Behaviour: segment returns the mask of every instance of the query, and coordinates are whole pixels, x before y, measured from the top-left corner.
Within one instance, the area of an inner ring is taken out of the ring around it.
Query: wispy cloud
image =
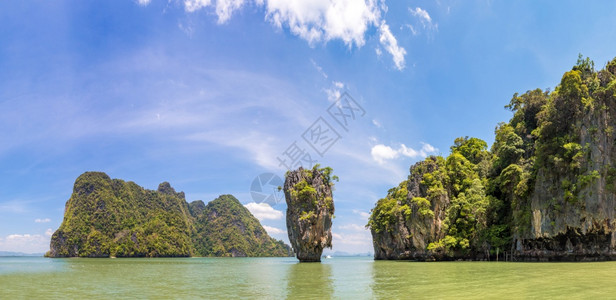
[[[319,65],[312,59],[310,59],[311,62],[314,68],[326,79],[328,78],[328,76],[327,74],[320,65]]]
[[[408,9],[410,13],[414,18],[414,24],[406,24],[405,26],[410,29],[413,35],[417,35],[424,31],[428,34],[429,38],[434,32],[438,31],[438,24],[434,22],[432,18],[426,10],[419,7],[414,8],[410,8]]]
[[[42,219],[38,218],[33,221],[36,223],[47,223],[51,221],[51,219],[47,218]]]
[[[282,219],[283,215],[282,211],[277,210],[273,208],[267,203],[258,203],[252,202],[244,205],[255,217],[261,221],[264,220],[275,220]]]
[[[383,21],[379,27],[380,36],[379,40],[381,44],[386,51],[391,54],[395,65],[398,70],[401,70],[405,68],[405,59],[406,51],[403,47],[399,46],[397,40],[390,30],[389,26]]]
[[[337,101],[340,97],[342,93],[344,88],[344,84],[341,82],[336,81],[332,81],[331,85],[330,87],[325,89],[325,92],[329,101],[333,102]]]

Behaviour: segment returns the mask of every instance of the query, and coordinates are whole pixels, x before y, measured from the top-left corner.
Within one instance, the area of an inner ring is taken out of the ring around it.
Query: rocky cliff
[[[335,176],[330,178],[331,168],[320,169],[316,166],[310,170],[306,170],[301,167],[297,170],[287,172],[285,177],[284,190],[287,206],[286,222],[290,242],[297,257],[302,262],[319,262],[324,247],[332,248],[332,236],[331,231],[334,208],[332,193],[333,181]]]
[[[537,149],[536,174],[528,199],[527,207],[522,209],[530,221],[528,226],[522,226],[514,234],[514,251],[519,258],[525,260],[603,260],[616,258],[616,147],[616,132],[616,59],[599,72],[595,72],[590,61],[564,74],[561,84],[551,96],[551,101],[544,110],[547,115],[544,122],[552,122],[541,126],[537,142],[541,148]]]
[[[191,212],[195,213],[193,243],[195,247],[195,253],[200,256],[231,256],[235,257],[256,256],[291,256],[292,252],[289,246],[280,241],[276,241],[270,237],[255,217],[232,195],[223,195],[204,206],[202,201],[198,201],[199,205],[191,205]]]
[[[231,195],[224,195],[206,205],[202,201],[186,202],[183,192],[176,192],[167,182],[161,183],[156,191],[145,189],[132,182],[109,178],[106,174],[99,172],[86,172],[77,178],[71,198],[67,201],[64,219],[60,227],[52,236],[50,250],[47,255],[51,257],[148,257],[199,256],[289,256],[289,247],[269,237],[256,218]]]
[[[511,121],[496,126],[494,143],[488,152],[486,142],[473,138],[458,138],[455,142],[448,157],[431,157],[413,166],[408,179],[389,191],[386,197],[378,201],[368,223],[374,238],[375,259],[418,259],[422,260],[469,259],[495,259],[497,254],[505,252],[515,260],[534,261],[566,260],[570,261],[611,260],[616,258],[616,132],[616,59],[611,61],[601,71],[596,71],[592,61],[580,57],[572,70],[565,73],[554,91],[531,90],[521,95],[516,93],[506,107],[514,113]]]
[[[445,237],[443,228],[445,216],[445,210],[450,202],[448,194],[430,187],[428,183],[422,184],[424,175],[440,176],[443,165],[443,158],[431,157],[411,167],[411,174],[408,180],[404,181],[397,187],[391,189],[386,198],[381,199],[372,213],[370,224],[376,259],[410,259],[425,260],[428,256],[427,246]]]

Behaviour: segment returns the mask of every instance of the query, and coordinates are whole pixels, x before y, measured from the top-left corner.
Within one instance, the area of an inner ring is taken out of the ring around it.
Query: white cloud
[[[215,0],[214,4],[212,0],[185,0],[184,2],[185,10],[188,12],[194,12],[203,8],[210,6],[215,6],[215,12],[218,17],[218,23],[221,24],[226,23],[231,17],[234,11],[238,10],[244,5],[245,1],[243,0]]]
[[[398,152],[390,147],[382,144],[379,144],[372,147],[371,152],[372,158],[376,161],[381,164],[386,160],[394,159],[398,156]]]
[[[418,156],[422,156],[425,157],[425,155],[421,155],[422,154],[421,153],[411,148],[406,147],[403,143],[398,151],[401,155],[412,158],[414,158]]]
[[[382,50],[378,47],[375,48],[375,52],[378,58],[379,57],[382,55]]]
[[[312,45],[316,42],[340,39],[349,46],[355,45],[359,47],[365,44],[364,35],[369,26],[378,24],[381,16],[380,9],[374,0],[344,0],[340,1],[326,0],[267,0],[266,7],[267,11],[266,18],[276,26],[280,28],[286,26],[294,34],[306,40]]]
[[[277,28],[288,28],[291,33],[300,37],[308,42],[312,46],[319,42],[327,42],[331,40],[341,40],[350,48],[354,46],[361,47],[365,44],[365,35],[369,28],[376,27],[380,30],[380,42],[388,52],[392,54],[395,65],[401,71],[404,67],[404,57],[406,53],[405,49],[399,46],[396,39],[391,33],[388,26],[382,18],[382,13],[388,12],[384,1],[370,0],[238,0],[184,0],[184,7],[187,12],[191,13],[204,8],[214,7],[219,24],[226,23],[231,17],[234,11],[241,9],[246,3],[251,2],[259,6],[264,6],[266,11],[265,18]]]
[[[270,235],[275,234],[280,234],[285,233],[287,232],[278,228],[265,225],[263,225],[263,227]]]
[[[54,231],[50,228],[48,228],[45,232],[45,236],[51,237],[53,235]]]
[[[137,3],[142,6],[146,6],[152,1],[150,0],[137,0]]]
[[[220,23],[224,23],[228,20],[229,20],[234,10],[241,8],[244,3],[244,0],[217,0],[216,5],[216,13],[219,17],[218,22]]]
[[[211,0],[185,0],[184,2],[185,10],[188,12],[193,12],[205,7],[209,6],[211,4]]]
[[[383,21],[379,27],[380,36],[379,41],[386,51],[392,55],[394,63],[399,71],[405,68],[405,59],[406,51],[403,47],[399,46],[397,41],[395,37],[391,32],[388,25]]]
[[[36,223],[47,223],[51,221],[49,218],[42,219],[38,218],[33,221]]]
[[[266,219],[275,220],[281,219],[283,216],[283,212],[276,210],[266,203],[258,203],[252,202],[244,205],[255,217],[261,221]]]
[[[0,250],[3,251],[19,252],[30,253],[39,253],[46,252],[49,248],[50,236],[45,236],[38,234],[11,234],[0,240]]]
[[[372,147],[371,152],[372,157],[377,163],[382,164],[387,160],[391,160],[403,156],[414,158],[420,157],[424,158],[431,154],[435,153],[439,150],[427,143],[422,143],[423,145],[420,150],[416,150],[405,145],[401,144],[397,150],[390,147],[382,144],[378,144]]]
[[[438,149],[429,144],[425,143],[421,143],[423,144],[422,149],[425,153],[435,153],[439,150]]]
[[[374,125],[378,128],[382,128],[382,124],[377,120],[375,119],[372,120],[373,125]]]

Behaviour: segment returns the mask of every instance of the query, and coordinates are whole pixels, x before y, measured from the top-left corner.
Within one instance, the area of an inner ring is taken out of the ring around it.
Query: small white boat
[[[330,259],[333,257],[331,255],[327,255],[326,254],[325,259]]]

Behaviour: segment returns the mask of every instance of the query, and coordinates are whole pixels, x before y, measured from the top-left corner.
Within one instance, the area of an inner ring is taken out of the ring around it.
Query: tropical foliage
[[[109,178],[106,174],[99,172],[86,172],[77,178],[71,198],[67,201],[64,219],[59,229],[52,235],[50,257],[139,257],[210,256],[289,256],[289,248],[280,241],[276,241],[269,237],[257,219],[231,195],[224,195],[206,205],[201,201],[187,203],[183,192],[178,193],[166,182],[160,184],[157,191],[147,190],[132,182]]]
[[[555,197],[548,203],[542,204],[547,211],[557,211],[583,209],[580,192],[601,178],[606,178],[607,189],[613,191],[616,180],[616,168],[608,162],[598,166],[591,159],[591,148],[604,149],[606,142],[613,143],[615,136],[611,125],[616,105],[616,59],[609,62],[603,70],[596,71],[591,60],[580,55],[575,66],[563,75],[560,84],[552,91],[532,90],[520,95],[516,93],[505,107],[513,113],[511,120],[496,127],[494,142],[489,151],[486,142],[476,138],[462,137],[455,140],[448,157],[429,157],[413,167],[409,179],[389,191],[386,197],[378,201],[372,212],[367,226],[375,233],[392,230],[411,215],[409,209],[417,208],[423,211],[420,217],[429,216],[430,221],[439,218],[433,210],[441,197],[450,199],[442,217],[444,236],[427,245],[425,249],[451,256],[463,255],[472,251],[491,251],[511,247],[513,238],[528,236],[531,226],[531,195],[538,180],[552,186],[549,191]],[[421,177],[419,194],[408,193],[409,181],[417,176]]]

